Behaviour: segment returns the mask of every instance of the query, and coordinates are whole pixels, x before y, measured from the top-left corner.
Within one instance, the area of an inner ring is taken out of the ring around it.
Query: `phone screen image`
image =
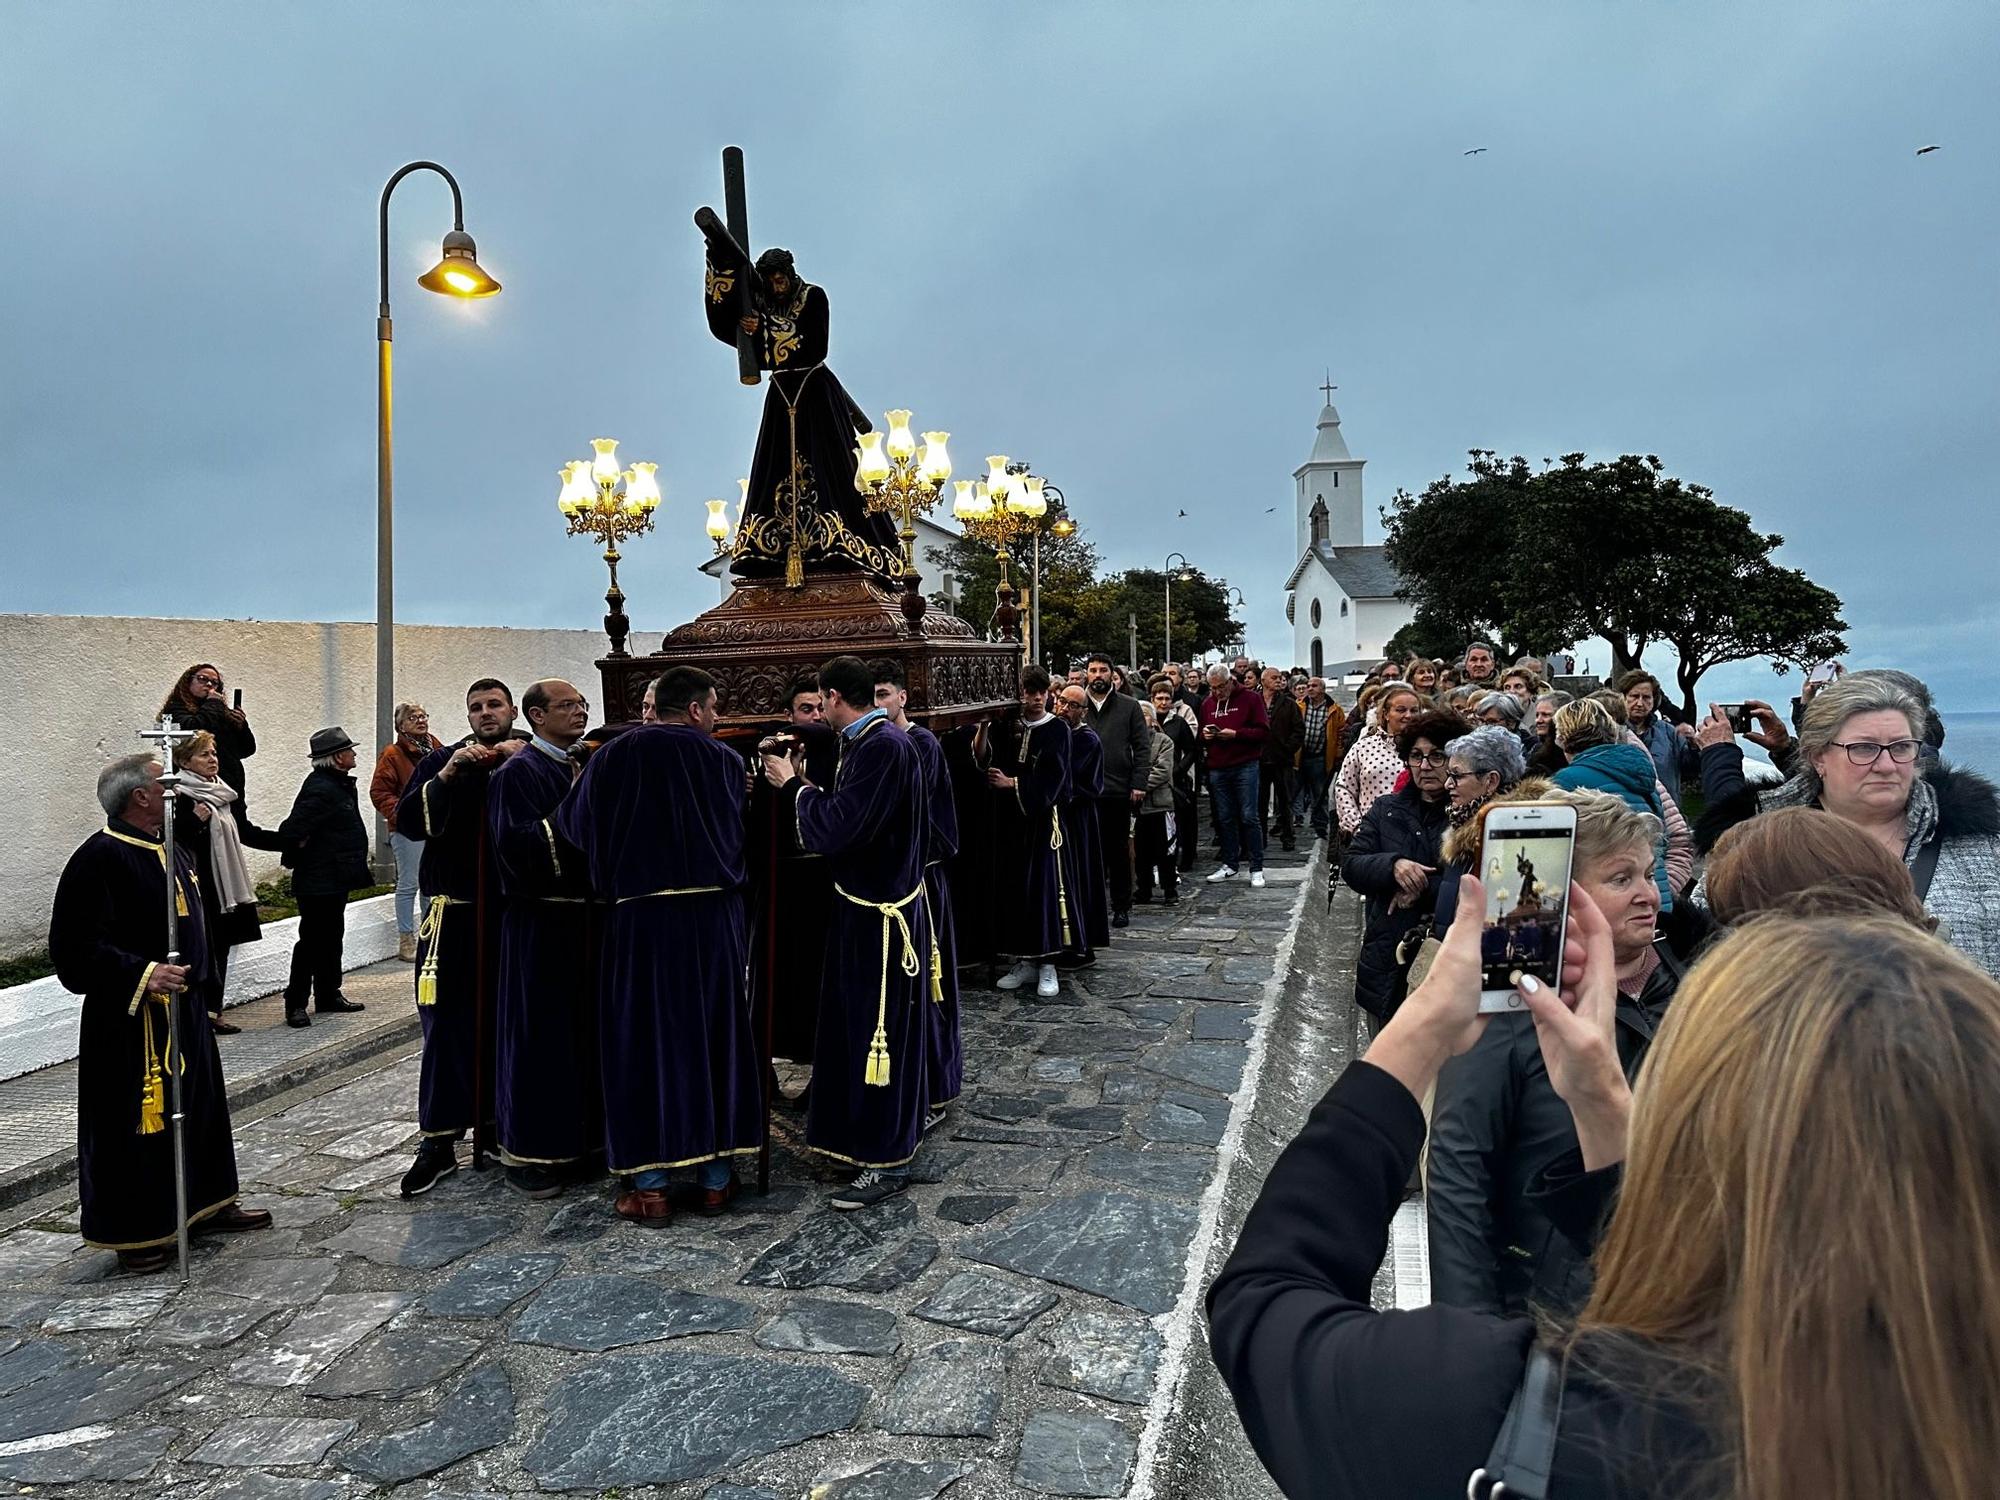
[[[1481,878],[1485,887],[1486,904],[1481,937],[1482,989],[1489,992],[1512,992],[1516,973],[1530,973],[1552,988],[1557,986],[1572,862],[1573,831],[1566,828],[1489,830],[1482,851]]]

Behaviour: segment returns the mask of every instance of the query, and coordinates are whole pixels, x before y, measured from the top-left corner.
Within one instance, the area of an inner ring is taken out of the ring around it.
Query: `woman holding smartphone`
[[[1618,987],[1613,925],[1584,888],[1574,890],[1562,988],[1523,987],[1551,1086],[1566,1102],[1581,1151],[1568,1165],[1592,1176],[1623,1163],[1624,1190],[1605,1233],[1592,1298],[1572,1323],[1544,1333],[1533,1319],[1440,1306],[1377,1313],[1370,1298],[1394,1210],[1422,1140],[1421,1098],[1444,1060],[1471,1047],[1492,1023],[1478,1014],[1480,887],[1468,878],[1452,933],[1432,970],[1358,1062],[1349,1065],[1273,1168],[1207,1301],[1213,1354],[1259,1457],[1291,1500],[1403,1496],[1776,1500],[1985,1499],[2000,1469],[2000,1207],[2000,986],[1946,947],[1892,918],[1766,919],[1728,937],[1693,971],[1670,1009],[1635,1095],[1616,1058]],[[1519,1392],[1528,1416],[1510,1436],[1501,1425]]]

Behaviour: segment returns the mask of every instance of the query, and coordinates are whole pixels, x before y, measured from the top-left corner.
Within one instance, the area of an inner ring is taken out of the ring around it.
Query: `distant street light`
[[[378,749],[394,741],[393,496],[392,467],[392,357],[393,331],[389,292],[389,208],[392,192],[406,176],[421,169],[436,172],[449,184],[453,199],[453,228],[443,238],[439,263],[417,280],[421,287],[440,294],[466,299],[488,298],[502,290],[499,282],[478,265],[475,242],[465,230],[460,189],[453,175],[435,162],[417,161],[401,167],[386,182],[379,204],[378,409],[378,456],[376,650],[376,745]],[[386,822],[376,815],[376,869],[385,879],[394,876]]]
[[[1174,579],[1173,563],[1175,558],[1179,558],[1181,564],[1179,576],[1184,583],[1192,580],[1193,575],[1185,555],[1177,551],[1169,553],[1163,565],[1165,572],[1165,635],[1162,665],[1173,660],[1171,645],[1171,586]]]

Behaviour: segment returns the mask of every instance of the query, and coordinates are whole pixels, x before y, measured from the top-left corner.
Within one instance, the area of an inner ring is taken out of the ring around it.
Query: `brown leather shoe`
[[[668,1227],[672,1218],[672,1209],[668,1193],[662,1190],[631,1190],[619,1194],[615,1201],[615,1209],[619,1216],[643,1227],[656,1228]]]
[[[273,1217],[269,1211],[244,1209],[239,1203],[233,1203],[191,1226],[192,1233],[232,1233],[264,1230],[272,1227]]]
[[[174,1246],[117,1251],[121,1269],[130,1274],[139,1275],[152,1274],[164,1270],[177,1260],[177,1252]]]
[[[738,1178],[733,1170],[727,1183],[721,1188],[701,1190],[700,1212],[705,1216],[713,1217],[722,1214],[739,1193],[740,1185]]]

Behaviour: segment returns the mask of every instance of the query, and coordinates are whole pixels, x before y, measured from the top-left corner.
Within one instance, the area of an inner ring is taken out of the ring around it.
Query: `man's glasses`
[[[1406,758],[1410,766],[1440,766],[1448,764],[1448,756],[1441,752],[1414,752]]]
[[[1850,763],[1858,767],[1872,766],[1885,752],[1895,764],[1908,764],[1916,758],[1920,748],[1920,741],[1913,739],[1902,739],[1884,744],[1870,741],[1841,743],[1833,741],[1829,748],[1844,750]]]
[[[587,712],[591,706],[589,700],[585,698],[578,697],[552,701],[548,705],[548,709],[553,712],[567,711],[573,709],[581,709]]]

